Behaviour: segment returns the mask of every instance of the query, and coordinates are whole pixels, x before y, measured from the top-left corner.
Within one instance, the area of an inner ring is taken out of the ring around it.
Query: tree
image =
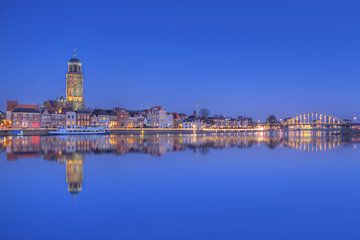
[[[210,111],[206,108],[202,108],[199,112],[199,116],[204,119],[208,117],[210,115]]]
[[[279,123],[278,122],[277,118],[275,117],[277,116],[271,115],[266,119],[266,123],[272,125]]]

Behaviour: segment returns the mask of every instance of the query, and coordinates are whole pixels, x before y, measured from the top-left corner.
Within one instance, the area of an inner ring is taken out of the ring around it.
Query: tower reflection
[[[84,155],[75,153],[70,155],[69,156],[66,160],[66,181],[68,185],[68,192],[72,194],[76,194],[82,191],[83,173],[83,169]]]
[[[266,133],[261,132],[247,135],[239,134],[185,134],[169,135],[165,134],[155,135],[108,135],[86,136],[52,136],[4,137],[0,138],[0,152],[6,152],[7,160],[11,161],[28,158],[41,158],[48,161],[55,161],[60,164],[65,164],[66,168],[66,182],[68,187],[68,191],[72,194],[76,194],[81,192],[83,188],[83,167],[85,156],[91,154],[112,154],[117,156],[132,153],[141,153],[159,157],[169,152],[190,151],[195,153],[206,154],[212,149],[236,148],[240,149],[263,145],[270,149],[281,148],[289,148],[301,151],[311,152],[322,151],[328,151],[341,146],[345,146],[356,145],[360,140],[360,136],[352,136],[332,135],[328,132],[292,132],[287,134],[279,133]]]
[[[272,134],[258,133],[249,135],[227,134],[220,134],[196,135],[192,134],[184,135],[180,134],[176,135],[111,135],[85,136],[60,136],[62,137],[50,136],[6,137],[0,138],[0,151],[6,151],[8,161],[24,158],[40,157],[46,160],[55,160],[61,163],[67,161],[68,155],[75,154],[111,154],[120,155],[135,152],[149,154],[155,156],[161,156],[169,152],[190,150],[194,151],[208,149],[235,148],[248,148],[260,145],[264,145],[271,149],[282,147],[290,148],[302,151],[325,151],[330,150],[342,145],[348,145],[360,142],[360,137],[351,136],[331,135],[319,132],[315,133],[308,132],[302,133],[294,132],[290,134]]]

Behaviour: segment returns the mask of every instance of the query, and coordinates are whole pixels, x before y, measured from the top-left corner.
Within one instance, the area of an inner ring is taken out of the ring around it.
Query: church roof
[[[70,62],[74,62],[79,63],[80,61],[79,57],[78,59],[77,57],[77,53],[76,49],[74,49],[73,56],[69,61]]]
[[[79,60],[76,56],[74,57],[73,57],[68,61],[70,62],[74,62],[79,63],[80,62],[80,58]]]

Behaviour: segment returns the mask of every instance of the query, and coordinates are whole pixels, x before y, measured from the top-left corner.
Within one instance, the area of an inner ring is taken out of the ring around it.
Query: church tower
[[[84,108],[83,86],[82,65],[82,64],[76,55],[76,51],[74,51],[73,57],[69,60],[68,64],[68,68],[66,76],[66,99],[67,103],[69,103],[75,111]]]

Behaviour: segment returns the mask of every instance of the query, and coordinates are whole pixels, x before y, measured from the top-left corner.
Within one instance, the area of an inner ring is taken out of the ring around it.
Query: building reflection
[[[19,159],[30,158],[40,158],[50,161],[55,161],[66,166],[66,181],[69,193],[76,194],[82,191],[83,173],[83,167],[85,156],[91,154],[105,154],[122,155],[130,153],[139,153],[148,154],[154,156],[162,156],[168,152],[191,151],[195,153],[206,154],[212,149],[238,148],[241,149],[264,145],[271,149],[280,148],[289,148],[301,151],[311,152],[322,151],[328,151],[337,147],[352,145],[360,142],[360,136],[354,136],[332,135],[327,132],[290,132],[287,134],[281,133],[264,133],[261,132],[247,135],[241,134],[210,134],[202,135],[189,134],[167,135],[163,134],[157,135],[109,135],[87,136],[50,136],[4,137],[0,138],[0,152],[6,152],[7,160],[12,161]]]
[[[359,142],[360,137],[346,137],[339,135],[333,135],[317,133],[303,133],[293,132],[290,134],[268,134],[260,133],[248,135],[241,135],[231,134],[223,135],[219,134],[197,135],[188,134],[180,135],[109,135],[87,136],[63,136],[59,137],[51,136],[6,137],[0,138],[0,151],[6,151],[8,161],[23,158],[33,158],[40,157],[46,160],[54,160],[64,164],[70,154],[110,154],[121,155],[134,152],[148,154],[154,156],[161,156],[169,152],[191,150],[195,152],[204,149],[241,148],[249,148],[255,146],[264,145],[272,149],[280,147],[285,147],[295,149],[302,151],[324,151],[333,149],[341,145],[347,145]]]

